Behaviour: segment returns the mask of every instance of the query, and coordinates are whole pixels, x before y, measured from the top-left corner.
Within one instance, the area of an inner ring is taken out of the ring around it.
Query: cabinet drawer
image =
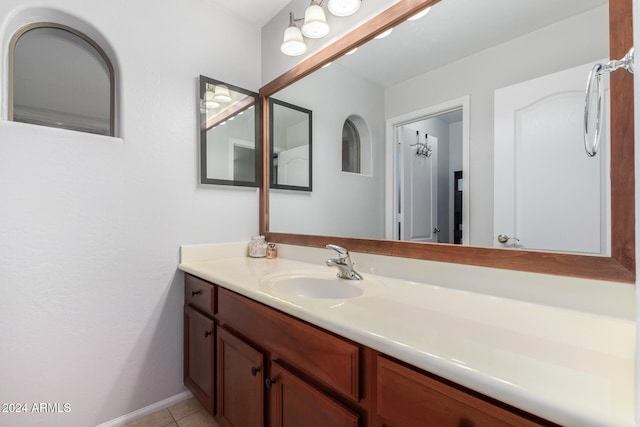
[[[414,370],[382,357],[377,358],[377,412],[384,420],[384,425],[391,427],[418,426],[429,425],[444,427],[471,426],[475,427],[520,426],[531,426],[554,425],[545,423],[538,423],[451,386]]]
[[[215,289],[212,284],[189,274],[185,274],[185,299],[187,304],[197,308],[203,312],[212,316],[215,314]]]
[[[218,313],[221,323],[225,323],[251,340],[270,349],[274,358],[280,358],[315,380],[340,393],[357,401],[359,397],[359,347],[313,326],[227,290],[220,288],[218,292]]]

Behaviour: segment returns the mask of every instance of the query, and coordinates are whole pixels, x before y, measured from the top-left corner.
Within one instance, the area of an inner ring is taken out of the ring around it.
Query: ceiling
[[[359,75],[384,87],[388,87],[478,52],[599,6],[607,4],[607,0],[542,0],[530,1],[498,0],[444,0],[439,3],[423,18],[398,25],[389,36],[380,40],[374,40],[363,46],[354,54],[340,58],[339,64]]]
[[[244,19],[250,23],[257,24],[262,27],[283,8],[292,0],[204,0],[214,5]]]
[[[607,0],[545,0],[527,1],[501,0],[445,0],[438,4],[425,18],[396,27],[392,35],[360,49],[357,55],[342,58],[340,64],[385,87],[392,85],[490,47],[598,6],[607,4]],[[263,26],[292,1],[290,0],[204,0],[255,25]],[[413,58],[409,64],[403,63],[403,58]]]

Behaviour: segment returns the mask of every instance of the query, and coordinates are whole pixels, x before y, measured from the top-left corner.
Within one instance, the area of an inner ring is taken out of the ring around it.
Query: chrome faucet
[[[338,254],[338,258],[331,258],[326,261],[327,266],[334,266],[338,268],[337,276],[344,279],[353,280],[363,280],[362,276],[353,269],[353,264],[350,257],[348,250],[342,247],[332,244],[328,244],[325,248],[333,250]]]

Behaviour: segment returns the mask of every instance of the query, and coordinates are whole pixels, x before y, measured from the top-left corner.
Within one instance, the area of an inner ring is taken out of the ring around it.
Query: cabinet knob
[[[258,367],[252,367],[251,369],[251,373],[254,377],[262,370]]]
[[[192,296],[194,296],[198,295],[202,293],[202,290],[196,290],[191,292]]]
[[[212,331],[205,331],[204,333],[204,337],[207,338],[211,335],[212,335]]]
[[[276,378],[270,379],[269,378],[265,380],[265,384],[267,388],[271,388],[276,382]]]

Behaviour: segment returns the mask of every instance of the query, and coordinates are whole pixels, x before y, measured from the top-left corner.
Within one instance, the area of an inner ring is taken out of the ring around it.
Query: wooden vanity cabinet
[[[215,371],[214,367],[215,347],[215,321],[213,317],[215,310],[215,287],[207,282],[190,275],[185,275],[184,336],[184,383],[207,411],[213,415],[215,411]]]
[[[217,419],[222,426],[249,426],[266,425],[280,427],[359,427],[361,418],[357,408],[360,394],[359,371],[359,346],[292,317],[224,289],[219,289],[217,318],[220,324],[218,328],[217,369],[218,384],[217,395]]]
[[[203,405],[214,415],[222,427],[409,427],[556,426],[551,423],[440,378],[245,297],[186,274],[185,299],[185,383]]]

